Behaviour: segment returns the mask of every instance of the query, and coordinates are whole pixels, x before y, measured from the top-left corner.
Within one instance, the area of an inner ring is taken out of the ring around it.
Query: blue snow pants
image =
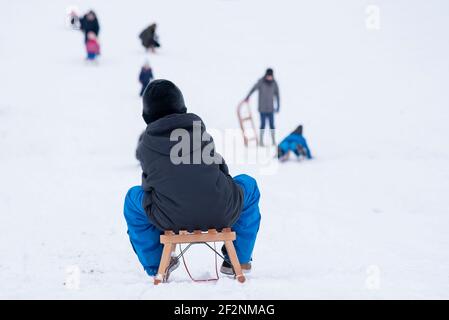
[[[260,115],[260,119],[261,123],[260,125],[260,129],[265,129],[266,125],[267,120],[268,121],[270,129],[273,130],[275,129],[274,118],[274,112],[261,112]]]
[[[128,233],[132,247],[137,255],[139,260],[147,274],[151,276],[156,275],[162,253],[163,246],[160,242],[160,236],[163,232],[156,228],[149,220],[142,206],[144,193],[140,185],[130,188],[126,196],[124,206],[124,214],[128,228]],[[260,224],[261,217],[259,209],[259,205],[260,193],[255,179],[245,174],[234,177],[234,181],[242,188],[244,196],[244,201],[242,211],[239,218],[231,229],[236,232],[236,239],[234,243],[239,260],[241,264],[250,262]]]
[[[96,53],[88,52],[87,55],[87,60],[91,60],[91,61],[96,59],[97,55]]]

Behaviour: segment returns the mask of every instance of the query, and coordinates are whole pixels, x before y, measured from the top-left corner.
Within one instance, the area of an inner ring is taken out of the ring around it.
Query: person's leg
[[[140,93],[141,98],[142,97],[144,92],[146,88],[146,84],[142,84],[141,90]]]
[[[304,141],[304,145],[302,146],[305,152],[305,154],[308,159],[312,159],[311,153],[306,141],[305,139]]]
[[[260,112],[260,128],[261,130],[265,129],[266,117],[266,113]]]
[[[281,145],[278,145],[277,151],[277,155],[278,159],[280,159],[284,157],[285,153],[281,147]]]
[[[292,142],[290,145],[290,151],[291,149],[298,159],[303,153],[301,146],[299,144]]]
[[[261,123],[260,126],[260,135],[259,139],[260,139],[259,143],[262,147],[264,145],[263,141],[265,132],[265,128],[266,120],[267,120],[266,113],[262,113],[261,111],[260,116]]]
[[[236,239],[234,243],[239,261],[242,264],[249,263],[252,259],[252,254],[260,224],[261,218],[259,207],[260,192],[259,191],[256,180],[248,175],[243,174],[234,177],[234,181],[242,188],[244,196],[243,208],[239,218],[231,228],[236,232]]]
[[[267,116],[269,123],[271,135],[272,140],[272,144],[275,145],[276,145],[275,132],[274,117],[274,113],[272,112],[273,113],[269,113]]]
[[[275,129],[274,118],[274,112],[270,112],[272,113],[267,113],[267,117],[269,122],[270,129],[273,130]]]
[[[289,144],[288,141],[285,140],[281,142],[278,147],[278,158],[282,161],[284,161],[288,159],[289,148]]]
[[[298,147],[298,144],[295,142],[290,142],[288,147],[290,151],[292,151],[298,158],[300,155]]]
[[[148,275],[152,276],[156,274],[158,269],[163,247],[160,240],[161,231],[151,224],[142,206],[142,202],[144,194],[143,189],[139,186],[135,186],[129,190],[126,196],[124,206],[124,214],[128,228],[128,234],[133,248],[138,257],[138,258]]]

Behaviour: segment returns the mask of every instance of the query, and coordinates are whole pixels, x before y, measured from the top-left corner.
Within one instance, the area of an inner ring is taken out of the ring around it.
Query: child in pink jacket
[[[100,47],[96,36],[94,32],[88,32],[87,36],[86,47],[87,55],[87,59],[88,61],[92,61],[96,60],[96,58],[100,53]]]

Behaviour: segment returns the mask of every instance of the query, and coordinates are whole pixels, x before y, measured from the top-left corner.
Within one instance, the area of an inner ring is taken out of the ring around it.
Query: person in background
[[[244,101],[248,102],[252,94],[256,91],[258,91],[258,110],[260,114],[261,123],[260,128],[260,135],[259,142],[260,146],[264,145],[263,139],[264,139],[266,123],[268,121],[269,123],[272,141],[272,145],[276,145],[275,135],[274,112],[279,112],[280,108],[280,101],[278,84],[274,78],[274,74],[273,69],[270,68],[266,70],[265,74],[253,87],[248,94]],[[275,108],[274,100],[276,100],[276,106]]]
[[[156,33],[157,25],[158,24],[154,23],[148,27],[141,32],[139,36],[141,40],[142,45],[148,50],[150,50],[155,53],[155,48],[159,48],[161,46],[160,45],[157,34]]]
[[[85,38],[85,42],[89,41],[88,40],[88,36],[89,32],[93,32],[94,33],[96,37],[98,37],[100,29],[99,23],[96,15],[94,11],[92,10],[91,10],[80,19],[79,20],[79,26],[80,30],[84,32]]]
[[[88,38],[86,44],[87,58],[86,56],[87,61],[95,61],[97,57],[100,53],[100,47],[96,36],[94,32],[88,32],[87,36]]]
[[[299,160],[301,156],[307,159],[312,159],[311,153],[305,138],[302,136],[303,130],[303,126],[299,125],[295,130],[284,139],[281,142],[278,147],[278,158],[280,161],[284,161],[288,160],[290,152],[292,152],[296,155]]]
[[[140,95],[142,98],[145,89],[147,86],[154,78],[153,74],[152,69],[149,64],[147,60],[142,67],[139,76],[139,82],[140,82],[142,86],[140,91]]]
[[[67,8],[68,15],[68,19],[69,25],[72,29],[79,30],[80,28],[80,20],[79,15],[78,8],[74,6],[72,6]]]

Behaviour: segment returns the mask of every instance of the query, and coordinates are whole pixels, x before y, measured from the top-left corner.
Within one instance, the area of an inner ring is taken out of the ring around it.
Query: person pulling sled
[[[243,102],[248,102],[252,94],[256,91],[258,91],[258,110],[260,114],[260,129],[259,146],[265,146],[263,141],[265,133],[266,122],[270,123],[269,124],[271,135],[273,145],[276,145],[275,132],[274,116],[274,112],[278,113],[280,109],[280,103],[279,88],[277,83],[274,77],[274,70],[270,68],[266,70],[265,74],[252,88]],[[276,108],[274,103],[276,99]]]

